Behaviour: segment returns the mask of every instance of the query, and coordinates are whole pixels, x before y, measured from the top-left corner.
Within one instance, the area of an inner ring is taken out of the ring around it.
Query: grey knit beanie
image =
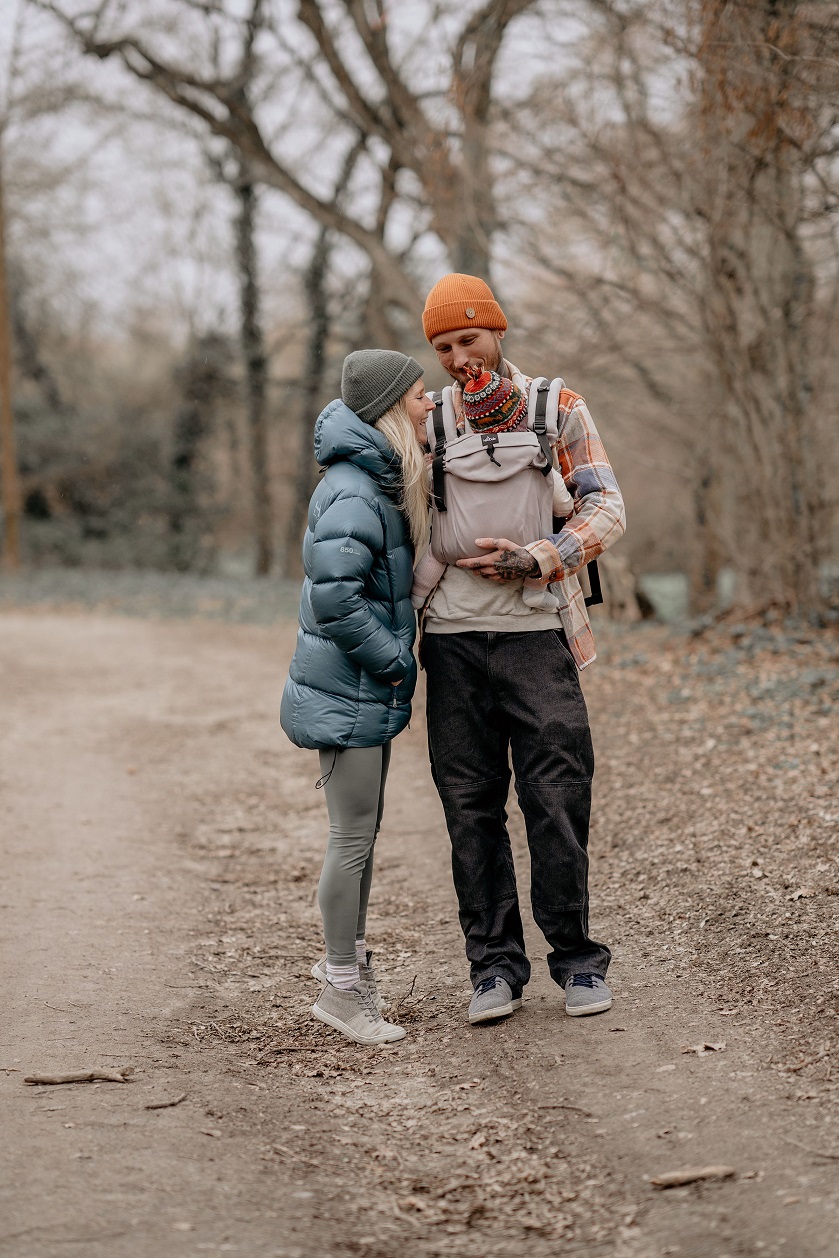
[[[423,368],[416,360],[397,351],[380,349],[363,349],[349,354],[344,360],[341,385],[342,400],[364,422],[373,424],[423,376]]]

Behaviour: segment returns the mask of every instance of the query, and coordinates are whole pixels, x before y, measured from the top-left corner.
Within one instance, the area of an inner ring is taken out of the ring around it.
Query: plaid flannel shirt
[[[580,670],[596,659],[594,641],[583,593],[576,573],[620,538],[625,530],[625,507],[615,476],[584,399],[569,389],[562,389],[558,406],[558,439],[555,449],[558,466],[575,503],[573,513],[559,533],[529,544],[526,548],[537,559],[543,583],[550,586],[559,601],[558,610],[570,649]],[[513,383],[525,391],[533,378],[525,376],[508,361],[506,366]],[[458,417],[462,410],[462,393],[459,385],[454,385],[453,400]]]

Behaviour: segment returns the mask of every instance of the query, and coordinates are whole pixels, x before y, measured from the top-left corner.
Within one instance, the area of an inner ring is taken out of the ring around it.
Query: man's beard
[[[505,361],[503,355],[500,338],[497,343],[497,358],[493,363],[488,360],[484,362],[484,369],[494,372],[503,376],[507,376]],[[450,373],[450,378],[463,385],[467,376],[465,370],[460,374],[454,374]],[[462,375],[465,379],[460,379]]]

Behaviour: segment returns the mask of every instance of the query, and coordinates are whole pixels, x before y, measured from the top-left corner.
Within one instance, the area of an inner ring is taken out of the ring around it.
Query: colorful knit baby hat
[[[482,432],[499,432],[513,430],[522,419],[527,409],[527,398],[511,381],[494,372],[474,367],[466,367],[470,378],[463,390],[463,411],[465,419],[472,429]]]
[[[506,318],[492,291],[485,281],[475,276],[457,273],[450,273],[442,278],[430,291],[427,297],[423,314],[423,328],[429,343],[438,334],[472,327],[502,331],[508,327]]]

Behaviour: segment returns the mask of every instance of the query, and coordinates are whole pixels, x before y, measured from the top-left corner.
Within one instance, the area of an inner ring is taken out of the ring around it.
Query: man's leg
[[[588,838],[594,758],[587,712],[575,663],[560,632],[542,631],[523,634],[499,634],[494,637],[490,665],[503,680],[504,712],[510,724],[512,755],[518,799],[525,820],[531,856],[531,896],[534,918],[552,948],[547,960],[552,977],[562,987],[573,974],[606,974],[611,954],[606,946],[588,937]]]
[[[496,706],[487,665],[488,636],[484,633],[426,635],[421,654],[427,675],[427,722],[432,773],[443,805],[452,847],[452,869],[473,986],[494,975],[507,980],[516,998],[530,978],[530,965],[527,961],[505,810],[510,778],[507,726]]]

